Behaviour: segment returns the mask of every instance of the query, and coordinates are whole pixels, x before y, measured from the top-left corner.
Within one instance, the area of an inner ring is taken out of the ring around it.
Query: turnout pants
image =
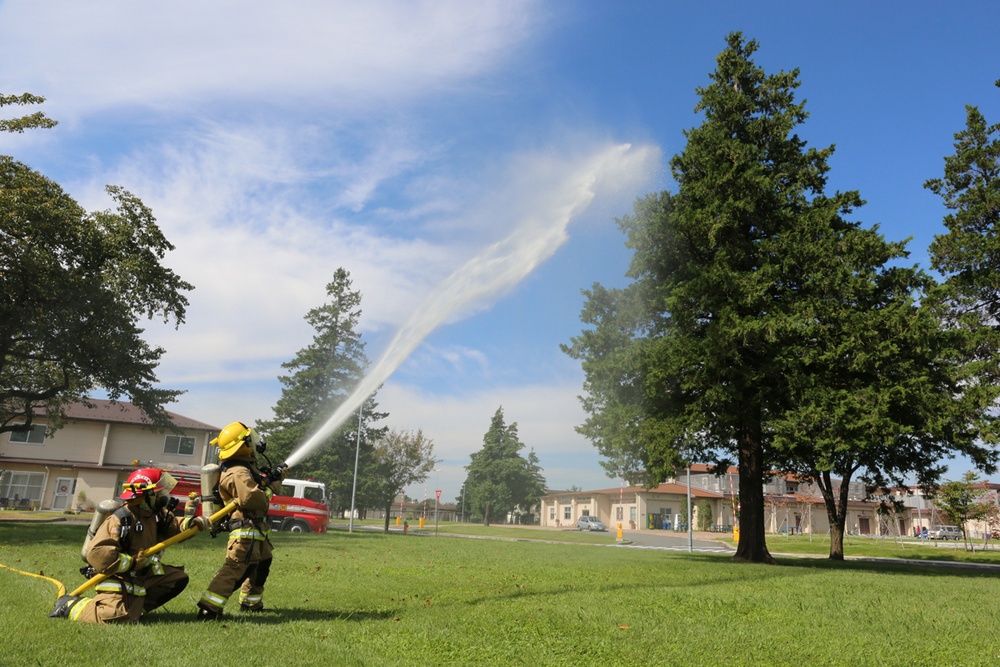
[[[272,561],[272,547],[266,539],[240,538],[230,540],[227,546],[226,559],[198,603],[199,607],[216,613],[221,612],[232,593],[240,589],[239,604],[251,608],[261,608],[264,587]]]
[[[83,623],[116,624],[136,622],[143,613],[154,610],[181,593],[190,581],[182,567],[162,565],[163,574],[149,574],[127,579],[110,578],[97,585],[97,594],[93,598],[81,600],[70,609],[69,616],[71,620]]]

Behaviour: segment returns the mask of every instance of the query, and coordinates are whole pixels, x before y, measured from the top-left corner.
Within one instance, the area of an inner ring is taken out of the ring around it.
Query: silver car
[[[595,516],[584,515],[580,517],[577,522],[577,530],[600,531],[606,531],[607,529],[604,523]]]
[[[949,540],[947,539],[959,540],[963,539],[962,529],[957,526],[939,526],[939,527],[932,529],[928,532],[928,537],[933,540],[934,539]]]

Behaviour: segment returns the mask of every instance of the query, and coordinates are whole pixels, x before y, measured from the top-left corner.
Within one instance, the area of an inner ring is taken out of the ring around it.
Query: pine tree
[[[490,427],[483,439],[483,448],[471,455],[471,462],[466,468],[468,475],[462,491],[467,511],[481,514],[485,525],[498,518],[504,518],[518,507],[525,513],[538,501],[545,487],[545,481],[533,450],[526,459],[518,453],[525,445],[519,440],[516,421],[505,425],[503,410],[501,406],[493,416]]]
[[[309,311],[304,319],[316,330],[312,343],[299,351],[292,360],[281,365],[291,374],[278,377],[283,386],[281,397],[273,408],[274,418],[256,423],[268,445],[267,453],[275,463],[284,459],[311,435],[348,396],[363,377],[368,362],[357,326],[360,316],[361,293],[353,290],[349,272],[340,267],[326,288],[329,301]],[[358,438],[359,421],[350,421],[292,470],[295,477],[312,477],[327,484],[332,507],[343,510],[350,507]],[[372,425],[388,415],[379,411],[374,394],[364,403],[361,413],[357,507],[365,507],[369,489],[379,485],[372,456],[374,444],[388,429]]]

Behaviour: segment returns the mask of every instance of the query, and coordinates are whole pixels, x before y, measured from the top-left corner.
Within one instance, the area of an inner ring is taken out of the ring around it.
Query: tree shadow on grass
[[[841,561],[817,558],[778,557],[778,567],[808,570],[856,571],[936,577],[941,576],[975,578],[995,578],[1000,571],[1000,565],[960,561],[942,561],[916,557],[904,559],[880,558],[852,558]]]

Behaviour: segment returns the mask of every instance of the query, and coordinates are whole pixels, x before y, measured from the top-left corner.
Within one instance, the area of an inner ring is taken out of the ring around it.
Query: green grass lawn
[[[49,617],[57,589],[50,582],[0,568],[0,626],[5,636],[0,665],[334,665],[959,665],[993,665],[999,658],[1000,578],[992,571],[782,557],[778,566],[738,565],[725,556],[629,549],[614,546],[614,536],[506,527],[476,528],[492,535],[513,530],[513,541],[434,537],[432,524],[422,534],[402,535],[361,530],[314,535],[274,534],[275,559],[264,600],[272,610],[253,616],[231,611],[222,624],[195,623],[195,603],[222,560],[225,541],[201,535],[168,550],[165,561],[185,565],[193,581],[182,595],[134,627],[84,626]],[[56,578],[71,589],[82,583],[79,552],[86,525],[0,523],[0,565]],[[601,541],[554,543],[530,538],[555,536]],[[773,552],[785,552],[793,539],[773,538],[769,545]]]

